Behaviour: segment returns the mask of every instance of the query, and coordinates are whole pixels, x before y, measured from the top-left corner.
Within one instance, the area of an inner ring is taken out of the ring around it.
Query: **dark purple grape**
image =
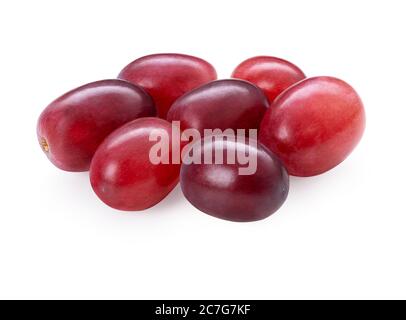
[[[186,198],[198,209],[217,218],[240,222],[246,222],[260,220],[268,217],[281,207],[287,197],[289,188],[289,176],[277,157],[255,140],[246,139],[230,141],[223,139],[207,139],[197,142],[201,147],[198,153],[200,159],[204,160],[204,155],[211,150],[212,154],[211,160],[213,164],[208,164],[184,163],[181,168],[181,187]],[[223,164],[215,164],[216,151],[223,156]],[[230,163],[230,154],[235,154],[235,164]],[[245,168],[245,173],[252,171],[250,175],[241,175]]]

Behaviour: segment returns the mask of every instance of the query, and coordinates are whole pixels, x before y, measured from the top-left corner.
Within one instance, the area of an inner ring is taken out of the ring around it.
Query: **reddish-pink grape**
[[[291,87],[279,96],[265,115],[260,128],[260,141],[280,157],[290,174],[297,176],[311,176],[320,174],[338,165],[347,157],[359,142],[363,134],[365,126],[365,113],[362,101],[353,88],[342,80],[330,77],[315,77],[303,81]]]
[[[150,139],[151,133],[168,137],[168,159],[172,160],[172,128],[170,123],[165,120],[157,118],[143,118],[131,122],[118,129],[108,136],[100,146],[95,154],[91,164],[90,173],[91,184],[95,192],[103,202],[115,209],[130,211],[137,211],[146,209],[153,206],[165,198],[178,182],[180,168],[180,164],[165,163],[153,164],[149,156],[151,148],[157,143]],[[161,154],[163,158],[167,154]]]
[[[124,68],[118,78],[123,79],[142,86],[153,98],[157,107],[159,117],[165,118],[170,107],[175,100],[187,92],[203,84],[216,79],[217,75],[213,66],[204,60],[196,57],[180,54],[153,54],[137,59]]]
[[[233,72],[232,77],[246,80],[255,84],[264,91],[270,103],[274,101],[276,97],[286,89],[301,80],[305,79],[305,74],[295,65],[285,60],[279,58],[267,56],[258,56],[246,60],[239,65]]]

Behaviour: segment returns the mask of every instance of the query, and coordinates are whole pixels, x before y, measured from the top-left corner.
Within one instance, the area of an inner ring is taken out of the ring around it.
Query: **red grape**
[[[202,136],[204,129],[219,129],[223,130],[228,129],[258,129],[263,116],[269,106],[266,97],[260,89],[248,82],[240,80],[228,79],[230,80],[220,80],[211,82],[189,92],[182,96],[173,104],[168,113],[168,121],[180,121],[181,129],[193,128],[199,130]]]
[[[361,139],[365,126],[365,113],[361,99],[352,87],[341,80],[330,77],[315,77],[303,81],[291,87],[279,96],[265,115],[260,128],[260,141],[280,157],[290,174],[297,176],[311,176],[323,173],[341,163],[351,152]]]
[[[305,74],[295,65],[285,60],[268,56],[258,56],[246,60],[239,65],[233,72],[232,77],[246,80],[255,84],[264,91],[270,103],[272,103],[279,94],[292,85],[305,78]]]
[[[204,158],[204,154],[211,151],[213,156],[218,152],[222,154],[225,160],[230,152],[236,155],[236,159],[240,156],[246,157],[249,153],[256,158],[256,170],[250,175],[241,175],[239,171],[243,167],[237,160],[234,164],[230,161],[216,164],[215,159],[212,158],[212,164],[197,163],[183,164],[181,170],[181,187],[185,196],[195,207],[204,212],[215,217],[231,221],[246,222],[260,220],[269,216],[281,207],[287,196],[289,188],[289,178],[287,173],[278,158],[256,141],[247,139],[234,141],[220,140],[210,140],[206,139],[195,142],[201,146],[199,157]],[[250,144],[255,141],[254,145]]]
[[[68,171],[87,171],[95,151],[104,138],[114,130],[132,120],[142,117],[155,116],[156,112],[152,98],[141,88],[130,83],[120,80],[103,80],[82,86],[67,93],[50,104],[43,112],[38,120],[37,133],[41,147],[52,163],[61,169]]]
[[[187,92],[203,84],[216,79],[217,75],[215,69],[208,62],[196,57],[180,54],[154,54],[137,59],[131,63],[121,71],[119,78],[130,81],[143,87],[153,98],[157,107],[159,117],[165,118],[170,107],[175,100]]]
[[[96,152],[91,165],[90,174],[91,184],[95,192],[102,201],[113,208],[121,210],[132,211],[144,210],[160,202],[176,186],[179,176],[180,164],[162,164],[153,164],[149,157],[150,149],[157,143],[149,140],[152,133],[163,136],[167,135],[169,139],[167,152],[162,151],[161,157],[168,155],[171,160],[172,127],[170,123],[165,120],[157,118],[143,118],[131,122],[118,129],[106,138]]]

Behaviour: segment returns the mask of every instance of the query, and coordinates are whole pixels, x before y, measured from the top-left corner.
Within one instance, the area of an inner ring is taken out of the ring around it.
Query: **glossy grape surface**
[[[244,79],[256,85],[264,91],[270,103],[272,103],[279,94],[292,85],[304,79],[305,79],[305,74],[295,65],[285,60],[279,58],[267,56],[258,56],[246,60],[239,65],[234,71],[232,75],[233,78]]]
[[[280,95],[265,115],[260,128],[260,141],[277,155],[283,162],[289,173],[296,176],[311,176],[320,174],[338,165],[349,155],[361,139],[365,126],[365,114],[363,104],[360,98],[353,88],[342,80],[330,77],[315,77],[303,81],[293,86]]]
[[[137,211],[149,208],[161,201],[177,185],[179,177],[180,164],[153,164],[149,158],[150,150],[157,141],[150,141],[150,136],[153,131],[157,135],[169,137],[168,151],[170,160],[172,151],[171,147],[172,128],[170,123],[165,120],[157,118],[143,118],[131,122],[118,129],[106,138],[97,151],[91,164],[90,175],[91,184],[95,192],[101,200],[112,208],[128,211]],[[162,158],[167,153],[162,151]]]
[[[248,82],[234,79],[220,80],[211,82],[189,92],[178,99],[172,106],[169,111],[168,116],[168,121],[180,121],[182,131],[183,129],[193,128],[198,130],[202,136],[205,129],[219,129],[223,130],[228,129],[258,129],[262,118],[269,106],[266,96],[260,89]]]
[[[88,171],[91,160],[97,148],[107,135],[124,124],[137,118],[155,116],[156,112],[152,98],[141,88],[125,81],[119,80],[104,80],[87,84],[71,91],[62,96],[50,104],[43,112],[38,120],[37,131],[38,140],[44,152],[53,164],[63,170],[70,171]]]
[[[216,79],[217,75],[215,70],[211,64],[199,58],[187,55],[179,54],[154,54],[137,59],[124,68],[118,78],[123,79],[142,86],[153,98],[157,107],[159,117],[166,119],[167,112],[175,100],[187,92],[199,86]]]
[[[227,155],[231,152],[235,154],[246,154],[250,152],[256,156],[257,166],[253,175],[240,175],[239,168],[247,166],[241,165],[237,160],[234,164],[227,162],[220,164],[215,164],[214,157],[212,160],[213,164],[196,164],[183,164],[181,170],[181,187],[185,196],[195,207],[204,212],[215,217],[236,222],[246,222],[260,220],[269,216],[281,207],[287,196],[289,188],[289,176],[279,160],[268,150],[259,144],[252,146],[247,145],[249,140],[244,141],[213,141],[199,142],[202,146],[200,155],[203,161],[205,152],[210,149],[213,155],[217,152],[223,153],[223,159],[227,159]]]

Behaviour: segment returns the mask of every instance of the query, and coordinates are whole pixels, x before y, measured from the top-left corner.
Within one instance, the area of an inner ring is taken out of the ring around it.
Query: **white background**
[[[406,298],[406,225],[405,186],[406,88],[405,1],[196,1],[25,1],[0,1],[0,113],[1,117],[0,232],[0,298],[173,298],[276,299],[293,298]],[[177,52],[195,55],[206,59],[216,67],[221,78],[228,77],[235,66],[248,57],[265,54],[285,58],[297,64],[310,76],[330,75],[342,78],[354,86],[364,100],[367,114],[367,130],[359,147],[342,165],[323,175],[306,179],[292,178],[289,199],[276,214],[264,221],[247,224],[232,223],[215,219],[197,211],[183,198],[179,188],[157,206],[145,212],[122,213],[104,206],[93,193],[86,173],[73,174],[60,171],[51,165],[38,147],[35,130],[37,118],[44,107],[65,91],[94,80],[115,77],[124,66],[137,57],[156,52]]]

